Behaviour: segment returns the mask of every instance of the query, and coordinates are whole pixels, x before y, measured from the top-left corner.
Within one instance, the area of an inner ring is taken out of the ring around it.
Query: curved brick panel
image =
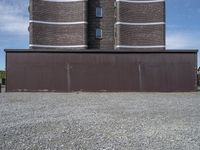
[[[87,1],[82,0],[78,1],[67,1],[45,0],[30,0],[30,5],[29,9],[30,13],[30,24],[29,28],[30,34],[30,47],[35,49],[38,48],[66,48],[87,49]]]
[[[47,45],[55,45],[59,46],[66,45],[87,45],[86,33],[86,29],[85,25],[81,24],[73,25],[51,25],[43,24],[31,23],[30,26],[31,37],[33,37],[30,40],[30,44]]]
[[[118,11],[119,11],[117,18],[117,21],[124,22],[138,22],[136,23],[145,22],[165,22],[165,4],[164,2],[150,3],[131,3],[123,2],[119,2],[117,3],[118,7]]]
[[[119,33],[118,38],[117,45],[137,46],[150,46],[161,45],[165,45],[165,38],[164,31],[165,25],[153,25],[141,26],[129,25],[118,25],[117,28]],[[154,49],[155,51],[155,48]]]
[[[32,1],[30,4],[30,12],[31,10],[30,19],[33,20],[45,21],[54,22],[72,22],[83,21],[87,21],[87,14],[86,16],[87,10],[87,3],[86,1],[68,2],[52,2],[40,0],[32,0]]]
[[[116,5],[116,9],[115,13],[116,15],[115,34],[116,32],[115,41],[115,48],[120,49],[138,49],[142,50],[146,49],[150,50],[154,49],[155,50],[165,50],[165,1],[160,0],[117,0]]]

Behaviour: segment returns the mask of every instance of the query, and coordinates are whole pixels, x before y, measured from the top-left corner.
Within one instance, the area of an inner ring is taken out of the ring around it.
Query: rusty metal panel
[[[196,75],[197,59],[197,52],[153,52],[149,53],[141,52],[122,52],[116,53],[116,51],[104,52],[73,52],[69,51],[65,52],[50,52],[36,52],[24,51],[18,52],[12,51],[7,51],[7,92],[24,91],[49,91],[62,92],[85,91],[93,92],[96,91],[123,92],[131,92],[135,91],[150,92],[157,91],[155,92],[195,91],[197,79]]]

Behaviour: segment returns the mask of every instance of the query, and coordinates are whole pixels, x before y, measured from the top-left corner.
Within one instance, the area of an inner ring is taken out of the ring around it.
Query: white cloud
[[[200,48],[200,41],[199,43],[200,36],[200,32],[198,35],[198,32],[193,32],[195,33],[191,32],[189,33],[182,31],[184,32],[179,32],[176,31],[172,32],[167,32],[166,43],[167,48],[170,49],[196,49]]]
[[[200,50],[200,32],[196,32],[192,31],[194,32],[181,31],[177,32],[179,31],[176,31],[172,32],[167,32],[166,41],[167,50],[168,49],[196,49]],[[198,66],[200,66],[200,53],[198,53]]]
[[[0,23],[0,31],[3,32],[8,32],[14,34],[20,34],[27,35],[28,33],[28,16],[24,14],[24,9],[21,7],[27,7],[26,5],[27,1],[23,6],[22,2],[20,7],[19,3],[17,6],[17,3],[13,4],[8,1],[1,1],[0,4]]]

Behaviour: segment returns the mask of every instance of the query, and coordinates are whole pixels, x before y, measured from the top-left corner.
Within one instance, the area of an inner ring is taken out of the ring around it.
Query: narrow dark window
[[[103,15],[102,8],[100,7],[96,7],[96,17],[103,17]]]
[[[96,38],[98,39],[102,39],[103,33],[102,34],[102,29],[98,28],[96,28]]]

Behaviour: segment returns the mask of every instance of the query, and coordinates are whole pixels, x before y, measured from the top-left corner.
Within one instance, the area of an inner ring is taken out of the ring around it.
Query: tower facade
[[[139,49],[152,50],[165,50],[165,0],[30,0],[30,24],[29,28],[30,34],[30,48],[58,48],[67,49],[93,49],[110,50],[114,49],[118,50],[122,49],[131,50]]]
[[[114,37],[114,30],[115,18],[114,13],[115,9],[114,4],[115,4],[115,0],[89,0],[88,3],[88,48],[90,49],[94,49],[109,50],[114,49],[115,42]]]

